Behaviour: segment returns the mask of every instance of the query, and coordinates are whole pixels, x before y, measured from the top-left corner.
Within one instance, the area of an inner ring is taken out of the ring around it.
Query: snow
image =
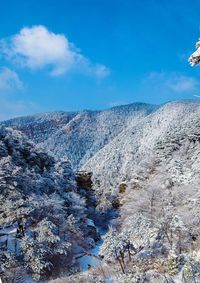
[[[83,256],[79,258],[80,269],[83,273],[84,272],[88,270],[88,267],[92,267],[96,268],[101,267],[106,264],[100,257],[99,252],[100,254],[100,249],[103,243],[103,235],[105,235],[107,231],[103,230],[100,230],[101,239],[97,242],[95,246],[92,248],[91,249],[88,254]]]
[[[196,44],[196,49],[197,49],[189,58],[189,60],[188,60],[191,65],[191,66],[195,66],[200,64],[200,39]]]
[[[3,235],[14,234],[12,233],[16,234],[17,232],[17,228],[13,227],[8,227],[10,228],[6,228],[0,229],[0,236]]]
[[[84,257],[80,258],[79,262],[80,266],[80,270],[83,272],[87,271],[90,268],[88,267],[92,267],[96,268],[101,266],[101,261],[94,257],[95,256],[85,255],[87,256],[82,256]]]
[[[79,168],[86,163],[86,161],[96,154],[96,153],[107,144],[131,123],[132,124],[137,124],[139,120],[148,115],[157,109],[157,106],[141,103],[135,103],[133,104],[121,106],[101,111],[84,111],[75,113],[59,112],[42,114],[28,117],[12,119],[3,123],[3,125],[17,128],[26,134],[31,139],[44,149],[52,153],[59,158],[65,156],[67,156],[71,162],[74,168]]]
[[[86,223],[88,226],[95,227],[94,221],[91,219],[87,219]]]
[[[159,155],[165,155],[163,159],[167,159],[167,153],[169,146],[175,153],[175,145],[172,149],[173,144],[171,143],[178,137],[183,138],[187,136],[191,139],[188,135],[191,131],[198,133],[198,128],[200,124],[200,104],[193,102],[172,102],[163,106],[153,113],[140,120],[137,125],[131,123],[118,135],[113,139],[84,164],[82,168],[84,170],[93,172],[93,181],[94,185],[100,182],[102,190],[106,190],[109,188],[117,189],[119,184],[124,180],[128,181],[134,178],[135,172],[142,169],[145,165],[144,161],[149,162],[155,158],[155,148],[159,142],[163,143],[164,148],[160,149],[158,152]],[[189,172],[183,173],[181,178],[181,173],[177,166],[169,165],[171,169],[175,170],[173,179],[182,178],[184,182],[188,182],[195,177],[190,175],[191,171],[190,169],[192,165],[198,172],[199,153],[198,143],[195,148],[196,149],[190,152],[191,156],[195,161],[195,166],[193,162],[188,166],[187,154],[182,162],[181,160],[185,155],[180,155],[181,166]],[[177,159],[176,157],[172,158],[172,163]]]
[[[120,209],[120,215],[123,219],[122,232],[126,232],[128,225],[133,236],[134,230],[128,222],[140,205],[144,205],[144,199],[148,200],[148,194],[153,186],[157,189],[157,194],[164,204],[170,199],[166,189],[173,187],[173,196],[179,195],[178,190],[182,191],[183,200],[178,198],[177,212],[184,215],[185,211],[193,216],[191,222],[199,213],[199,199],[198,192],[194,192],[195,184],[199,189],[200,177],[200,104],[195,102],[172,102],[158,107],[137,104],[128,106],[123,106],[103,111],[85,111],[78,113],[54,113],[51,119],[50,114],[12,120],[7,122],[7,125],[14,125],[38,143],[38,147],[47,148],[58,157],[67,156],[72,162],[75,168],[79,167],[83,170],[93,172],[93,190],[102,197],[103,193],[107,202],[118,194],[119,185],[126,182],[127,188],[120,200],[123,205]],[[50,156],[40,153],[31,145],[25,146],[25,140],[18,132],[19,144],[14,140],[14,133],[8,134],[7,143],[14,148],[14,162],[9,156],[5,143],[0,144],[1,164],[2,168],[0,177],[4,181],[5,172],[17,180],[16,176],[20,176],[21,171],[29,182],[32,189],[27,191],[26,196],[36,188],[38,193],[49,185],[49,189],[56,187],[68,200],[74,209],[80,207],[77,219],[81,219],[80,213],[86,209],[84,200],[77,194],[74,174],[68,161],[57,162],[55,166]],[[80,270],[87,273],[89,267],[98,268],[106,265],[105,261],[99,257],[100,249],[103,243],[101,239],[87,254],[79,258]],[[20,153],[25,148],[33,153],[24,160],[24,164],[17,165]],[[135,224],[135,232],[138,238],[142,239],[141,235],[147,235],[136,228],[140,226]],[[93,219],[87,219],[82,223],[95,228]],[[49,163],[45,172],[38,173],[43,162]],[[67,184],[72,190],[63,193],[62,189]],[[59,203],[59,195],[51,200]],[[160,249],[156,249],[156,245],[152,244],[154,251],[159,253]],[[7,234],[15,231],[7,229]],[[88,242],[92,242],[90,237],[87,237]],[[141,252],[140,257],[147,256]],[[197,224],[192,227],[198,228],[199,222]],[[26,169],[30,170],[28,177]],[[34,167],[30,164],[34,161]],[[15,189],[15,183],[12,184]],[[5,204],[5,212],[7,208]]]
[[[79,191],[75,179],[75,174],[67,158],[63,158],[58,160],[37,148],[27,137],[18,131],[11,128],[7,128],[0,126],[0,177],[1,185],[0,204],[1,208],[0,215],[0,243],[6,253],[13,256],[13,261],[18,260],[19,266],[25,266],[35,278],[39,279],[44,266],[51,266],[52,271],[54,267],[49,259],[53,254],[57,255],[61,255],[71,258],[74,256],[74,250],[76,246],[82,246],[86,250],[87,245],[86,240],[89,227],[86,223],[89,212],[86,206],[87,195],[86,192],[83,198],[84,188]],[[93,220],[89,219],[88,224],[94,225]],[[11,259],[7,256],[4,265]],[[14,256],[23,254],[19,259]],[[19,237],[17,237],[17,228],[19,228]],[[75,233],[78,240],[74,241]],[[54,249],[50,249],[50,242]],[[71,267],[70,261],[67,268]],[[93,237],[97,237],[95,233]],[[33,260],[36,264],[32,264]],[[16,276],[11,274],[8,276]]]

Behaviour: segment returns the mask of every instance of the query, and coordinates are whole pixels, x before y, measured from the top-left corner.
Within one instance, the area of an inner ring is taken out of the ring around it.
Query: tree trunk
[[[120,258],[117,254],[117,252],[115,248],[115,253],[116,259],[117,259],[119,263],[123,273],[125,274],[125,269],[122,262]]]

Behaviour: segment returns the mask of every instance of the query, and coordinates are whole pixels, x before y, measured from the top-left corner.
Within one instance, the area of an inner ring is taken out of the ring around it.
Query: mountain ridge
[[[34,116],[25,117],[13,119],[3,122],[1,124],[8,127],[8,126],[19,130],[26,134],[28,137],[38,144],[44,149],[47,148],[58,157],[65,155],[67,155],[75,168],[80,167],[84,164],[87,159],[94,155],[94,153],[106,144],[115,136],[128,124],[130,119],[137,121],[140,117],[147,115],[159,107],[158,106],[141,103],[134,103],[126,105],[113,107],[112,108],[100,111],[87,111],[87,110],[79,112],[59,112],[39,114]],[[58,145],[57,140],[60,144]]]
[[[5,126],[9,126],[20,130],[24,133],[41,148],[54,155],[58,158],[65,156],[69,159],[74,169],[81,169],[93,172],[93,181],[98,183],[100,178],[100,182],[103,187],[116,187],[124,179],[128,178],[127,173],[133,174],[136,168],[136,163],[141,163],[141,159],[144,159],[146,155],[154,155],[154,148],[157,142],[168,138],[169,132],[176,134],[182,128],[187,127],[188,122],[193,127],[198,121],[200,114],[200,105],[199,101],[193,100],[183,100],[181,101],[174,101],[160,105],[160,106],[141,103],[136,103],[114,107],[106,110],[100,111],[63,112],[45,113],[29,117],[12,119],[2,123]]]

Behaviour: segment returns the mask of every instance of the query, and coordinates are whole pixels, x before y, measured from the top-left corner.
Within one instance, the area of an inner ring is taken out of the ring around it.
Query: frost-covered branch
[[[198,42],[197,40],[196,47],[197,50],[189,57],[189,60],[188,60],[191,65],[191,66],[195,66],[200,64],[200,38]]]

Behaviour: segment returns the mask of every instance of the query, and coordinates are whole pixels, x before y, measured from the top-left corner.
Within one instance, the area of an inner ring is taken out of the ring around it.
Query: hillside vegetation
[[[33,206],[33,212],[24,213],[27,234],[22,241],[35,230],[39,231],[40,221],[48,221],[39,218],[40,205],[36,210],[34,201],[38,194],[47,208],[50,197],[52,206],[59,211],[59,215],[65,215],[60,227],[64,228],[69,216],[76,220],[76,227],[84,236],[76,248],[88,250],[87,219],[92,219],[100,230],[109,224],[107,232],[102,236],[103,240],[98,257],[101,263],[98,267],[93,267],[86,272],[77,272],[73,270],[62,277],[51,282],[102,282],[125,283],[146,282],[159,283],[174,282],[191,283],[200,282],[200,220],[199,216],[200,192],[199,188],[200,178],[200,103],[192,101],[171,102],[160,106],[153,106],[139,103],[113,108],[103,111],[86,111],[78,113],[68,113],[62,112],[15,119],[7,121],[1,124],[23,131],[23,135],[11,129],[2,129],[6,134],[2,141],[4,145],[6,139],[13,141],[16,132],[20,139],[20,144],[28,144],[29,152],[33,151],[37,158],[39,165],[29,161],[29,155],[22,158],[20,149],[8,153],[13,159],[7,168],[13,167],[10,174],[15,174],[14,166],[21,166],[20,173],[16,173],[21,183],[14,189],[17,201],[27,197],[32,199],[28,206]],[[8,180],[3,177],[6,186],[1,188],[5,207],[2,213],[6,213],[6,207],[12,206],[8,211],[13,211],[13,190],[9,189]],[[58,228],[56,217],[57,213],[51,212],[46,208],[44,217],[50,221]],[[69,245],[68,250],[72,258],[74,254],[73,243],[74,235],[70,233],[71,241],[57,241]],[[1,216],[2,225],[9,222],[19,221],[7,212],[5,217]],[[8,158],[1,149],[3,165]],[[82,170],[81,179],[75,176],[76,170]],[[98,233],[93,231],[92,238],[97,241]],[[24,137],[25,135],[34,142],[36,147]],[[25,165],[16,163],[22,159]],[[31,223],[31,219],[36,219],[36,224]],[[25,184],[21,181],[21,177],[25,178]],[[40,238],[37,231],[36,242]],[[66,159],[72,163],[72,169]],[[51,256],[48,260],[53,264]],[[65,203],[64,208],[60,201]],[[107,218],[108,223],[103,224]],[[64,163],[67,169],[63,169]],[[53,157],[49,156],[50,151]],[[61,161],[62,156],[65,161]]]
[[[85,253],[99,238],[98,233],[90,217],[95,218],[94,208],[96,204],[96,200],[91,190],[83,187],[83,181],[81,187],[77,185],[76,177],[68,160],[63,158],[58,161],[53,157],[40,150],[21,133],[10,128],[5,128],[1,127],[0,130],[0,264],[2,276],[6,282],[18,282],[18,278],[27,278],[26,275],[29,274],[36,280],[43,278],[54,276],[63,270],[69,274],[79,269],[76,259],[76,256],[81,253]],[[27,282],[32,279],[23,279]],[[79,174],[79,183],[81,178]]]

